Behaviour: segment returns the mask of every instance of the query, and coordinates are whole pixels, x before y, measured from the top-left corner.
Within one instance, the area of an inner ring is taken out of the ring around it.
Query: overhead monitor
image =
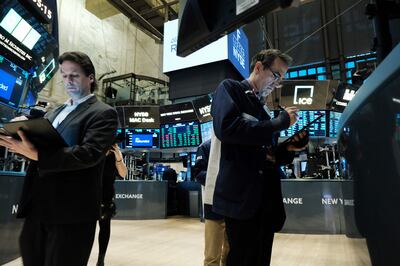
[[[165,73],[191,67],[210,63],[224,60],[228,58],[228,40],[227,36],[224,36],[212,43],[195,52],[188,56],[184,57],[177,56],[177,48],[178,26],[178,19],[169,21],[164,24],[164,34],[163,57],[163,72]]]
[[[182,103],[160,106],[159,112],[160,114],[160,123],[163,124],[169,124],[186,121],[192,121],[197,119],[197,118],[192,102],[184,102],[186,103]]]
[[[20,1],[41,23],[52,23],[54,19],[56,11],[56,0],[17,0]]]
[[[184,122],[173,124],[165,124],[161,125],[161,148],[167,148],[190,147],[196,147],[201,144],[200,125],[196,120],[191,122]]]
[[[122,134],[125,138],[126,140],[125,128],[118,128],[116,134],[117,135]],[[122,141],[118,143],[118,145],[120,149],[124,149],[125,147],[125,141]]]
[[[206,122],[212,120],[211,113],[211,111],[212,95],[210,94],[203,96],[195,99],[195,100],[192,101],[194,109],[196,113],[197,117],[200,122]]]
[[[329,137],[333,137],[336,138],[338,133],[339,124],[340,116],[341,118],[341,113],[338,112],[330,111],[329,122]]]
[[[125,144],[125,148],[127,149],[142,148],[158,148],[160,147],[159,143],[160,129],[138,129],[128,128],[126,129],[125,130],[125,137],[126,135]]]
[[[211,139],[213,127],[213,121],[208,121],[210,122],[202,123],[200,124],[201,130],[201,134],[202,142],[204,142],[210,139]]]
[[[30,84],[31,89],[37,93],[45,86],[57,70],[58,65],[55,61],[59,55],[58,44],[58,34],[57,13],[55,8],[49,6],[55,6],[55,0],[41,1],[17,0],[4,0],[0,2],[0,54],[7,58],[12,62],[28,72],[32,75],[32,80]],[[43,20],[31,6],[36,6],[40,5],[39,10],[43,9],[46,14],[51,13],[52,20],[52,24],[48,26],[42,25]]]
[[[249,52],[248,54],[249,46],[248,39],[245,32],[240,27],[226,36],[224,36],[193,53],[187,56],[183,57],[177,55],[178,18],[175,20],[166,22],[164,26],[163,71],[164,73],[187,68],[224,60],[228,59],[244,78],[249,77]]]
[[[29,75],[28,72],[19,67],[10,61],[6,58],[0,55],[0,103],[4,104],[12,108],[18,108],[26,86]]]
[[[123,108],[124,119],[122,122],[124,127],[129,128],[159,128],[160,123],[159,120],[159,106],[122,106],[117,109]]]
[[[299,118],[296,124],[288,128],[287,130],[281,131],[280,136],[283,137],[289,137],[291,136],[299,130],[300,130],[306,125],[322,114],[325,114],[325,111],[300,111],[299,114]],[[325,115],[320,119],[316,122],[317,123],[312,124],[308,130],[310,138],[311,137],[325,137],[326,135],[326,117]]]
[[[360,87],[360,85],[354,85],[346,83],[340,83],[335,93],[332,105],[332,108],[336,111],[343,112],[344,110],[352,99],[353,99],[357,92]]]
[[[223,35],[230,32],[244,24],[250,22],[259,17],[279,7],[289,7],[293,0],[274,0],[240,1],[222,0],[218,1],[208,0],[180,0],[178,39],[177,46],[177,54],[180,56],[186,56],[199,49],[218,39]]]

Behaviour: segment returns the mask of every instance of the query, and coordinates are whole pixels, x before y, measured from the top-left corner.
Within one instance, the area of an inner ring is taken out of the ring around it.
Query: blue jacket
[[[283,225],[285,218],[280,182],[280,165],[290,163],[293,159],[294,153],[288,152],[285,147],[277,146],[277,141],[280,131],[288,128],[290,124],[290,118],[287,112],[281,112],[275,119],[271,119],[263,106],[253,92],[247,80],[240,82],[232,80],[224,80],[218,87],[213,98],[211,110],[215,135],[221,142],[221,154],[213,201],[213,211],[219,214],[236,219],[249,219],[262,212],[272,217],[275,230],[280,230]],[[274,163],[266,160],[268,150],[276,158]]]

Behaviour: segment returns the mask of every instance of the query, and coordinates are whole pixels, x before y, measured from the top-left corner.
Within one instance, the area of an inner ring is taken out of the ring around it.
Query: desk
[[[18,204],[22,189],[25,173],[20,173],[0,172],[0,266],[20,256],[19,251],[19,246],[18,241],[23,222],[24,220],[16,219],[16,215],[18,208]]]
[[[354,203],[352,189],[352,181],[346,180],[299,179],[287,179],[281,181],[283,199],[287,217],[282,232],[312,234],[345,234],[349,236],[357,236],[359,235],[354,222]]]
[[[117,208],[117,213],[114,219],[127,219],[131,220],[142,219],[162,219],[166,218],[167,204],[167,181],[121,181],[117,180],[115,183],[115,200]]]

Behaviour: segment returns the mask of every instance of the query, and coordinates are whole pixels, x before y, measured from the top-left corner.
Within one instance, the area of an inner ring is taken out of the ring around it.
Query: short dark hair
[[[270,67],[275,59],[279,58],[288,66],[290,66],[293,60],[290,56],[276,49],[269,49],[265,50],[262,50],[252,58],[252,60],[250,68],[250,72],[252,72],[257,62],[259,61],[263,64],[264,68],[264,69]]]
[[[86,76],[93,74],[94,78],[94,82],[92,83],[91,84],[90,92],[93,93],[97,88],[98,87],[96,78],[95,77],[95,68],[89,56],[84,53],[77,51],[72,51],[70,52],[65,52],[61,55],[60,55],[58,59],[58,63],[61,64],[65,61],[70,61],[75,63],[81,66]]]

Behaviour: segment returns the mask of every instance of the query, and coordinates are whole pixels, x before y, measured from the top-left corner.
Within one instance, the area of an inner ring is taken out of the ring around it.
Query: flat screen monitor
[[[123,135],[126,139],[125,129],[123,128],[118,128],[117,131],[116,135],[120,134],[124,134]],[[118,143],[119,148],[121,149],[125,149],[125,141],[122,141]]]
[[[340,116],[341,118],[341,113],[332,111],[330,112],[329,125],[329,137],[333,137],[333,138],[337,137],[339,124]]]
[[[296,124],[292,126],[286,130],[282,131],[281,132],[280,136],[283,137],[289,137],[299,130],[301,130],[303,127],[316,118],[320,115],[325,113],[325,111],[299,111],[299,119]],[[310,138],[311,137],[325,137],[326,135],[326,117],[325,115],[320,119],[316,122],[317,123],[312,124],[308,130]]]
[[[290,6],[292,0],[273,0],[251,1],[241,1],[221,0],[217,1],[207,0],[181,0],[180,2],[177,53],[180,56],[185,56],[201,48],[218,39],[223,35],[237,28],[246,23],[250,22],[263,15],[279,7],[285,7]]]
[[[201,144],[200,125],[196,120],[191,122],[185,122],[173,124],[161,124],[161,148],[168,148],[189,147],[195,147]]]
[[[196,160],[196,153],[192,153],[190,154],[191,166],[195,166]]]
[[[33,82],[36,87],[44,86],[55,72],[58,65],[51,61],[58,56],[58,42],[55,37],[57,32],[54,26],[45,28],[32,14],[27,8],[29,7],[16,1],[6,0],[0,2],[0,53],[16,64],[34,74],[34,78]]]
[[[125,131],[126,138],[125,141],[125,148],[127,149],[140,148],[159,148],[159,143],[160,129],[140,129],[127,128]]]
[[[36,104],[37,100],[37,95],[35,95],[32,91],[28,90],[27,92],[23,103],[24,103],[23,105],[27,107],[34,106]]]
[[[13,108],[18,108],[29,76],[28,72],[22,69],[10,61],[6,58],[0,55],[0,103],[1,103]]]
[[[210,122],[202,123],[200,124],[201,130],[201,134],[202,142],[204,142],[210,139],[211,139],[213,123],[213,121],[208,121]]]

